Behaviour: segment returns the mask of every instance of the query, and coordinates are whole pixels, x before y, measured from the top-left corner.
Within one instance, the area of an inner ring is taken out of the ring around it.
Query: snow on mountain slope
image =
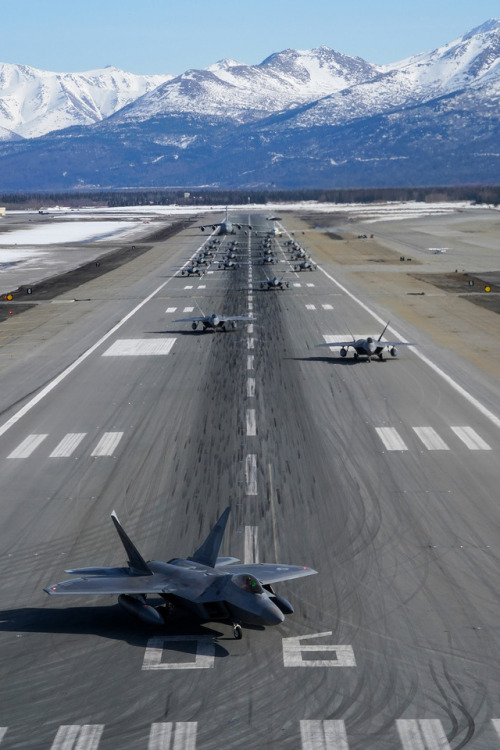
[[[112,67],[81,73],[55,73],[36,69],[28,66],[0,63],[0,128],[4,128],[26,138],[33,138],[52,131],[75,125],[89,124],[102,120],[173,76],[164,75],[142,76],[131,74]],[[1,130],[0,139],[4,140]]]
[[[258,65],[253,66],[226,59],[214,64],[203,70],[190,70],[158,87],[129,106],[112,119],[116,122],[141,121],[155,117],[178,113],[211,116],[242,122],[246,122],[310,102],[333,92],[374,77],[381,68],[357,58],[342,55],[327,47],[320,47],[309,51],[294,50],[290,49],[272,55]]]
[[[363,118],[401,108],[407,108],[460,90],[465,87],[480,87],[483,81],[492,82],[500,77],[500,20],[492,19],[462,37],[433,51],[408,58],[398,63],[383,66],[378,76],[322,99],[306,110],[297,114],[293,124],[298,127],[308,127],[325,123],[338,124],[359,118]],[[287,118],[287,128],[292,124]]]

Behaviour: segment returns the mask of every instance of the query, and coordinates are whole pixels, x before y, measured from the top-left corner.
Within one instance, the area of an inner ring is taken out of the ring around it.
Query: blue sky
[[[89,0],[80,3],[66,0],[25,0],[15,3],[4,3],[1,16],[1,62],[22,63],[41,69],[62,72],[84,71],[111,65],[139,74],[166,73],[178,74],[190,68],[202,68],[225,57],[251,64],[259,63],[272,53],[289,47],[303,49],[326,45],[340,52],[380,64],[397,61],[414,54],[436,48],[456,38],[493,17],[500,17],[500,6],[497,0],[402,0],[255,0],[247,3],[236,0]]]

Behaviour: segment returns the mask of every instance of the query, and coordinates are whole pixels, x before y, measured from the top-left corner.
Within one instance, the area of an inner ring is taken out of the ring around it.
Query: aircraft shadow
[[[202,636],[212,638],[217,643],[221,640],[233,640],[233,637],[219,630],[214,630],[192,617],[188,617],[182,612],[177,610],[171,613],[166,624],[162,627],[149,625],[129,615],[118,605],[113,606],[99,607],[70,607],[58,609],[32,608],[23,608],[0,611],[0,632],[82,635],[95,635],[112,640],[125,642],[132,646],[146,649],[149,638],[178,637],[179,640],[168,643],[168,651],[190,654],[193,650],[192,642],[182,640],[182,636]],[[227,657],[230,653],[222,646],[216,646],[215,657]]]
[[[242,329],[241,327],[236,329],[230,328],[225,330],[221,330],[213,331],[214,330],[205,331],[202,329],[198,329],[194,330],[190,329],[148,331],[144,333],[159,335],[157,334],[169,334],[193,336],[199,336],[208,335],[216,333],[216,335],[224,334],[228,334],[241,333]]]
[[[384,364],[390,360],[387,359],[379,360],[378,357],[372,359],[370,363],[367,358],[361,358],[357,359],[353,358],[348,358],[325,356],[315,356],[311,357],[298,357],[286,358],[293,361],[322,362],[336,365],[347,366],[360,366],[365,363],[367,364],[375,363],[380,364]]]

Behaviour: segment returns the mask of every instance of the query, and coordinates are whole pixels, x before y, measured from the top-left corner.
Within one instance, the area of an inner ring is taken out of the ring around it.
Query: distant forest
[[[263,190],[249,191],[227,190],[171,190],[153,189],[109,191],[89,191],[61,193],[52,192],[0,194],[0,205],[11,209],[30,208],[37,209],[61,205],[75,207],[90,206],[103,207],[115,207],[161,205],[183,205],[197,207],[216,205],[254,204],[263,205],[268,203],[316,201],[322,203],[370,203],[388,201],[412,201],[427,202],[450,201],[470,201],[480,204],[492,204],[496,206],[500,204],[500,186],[472,186],[413,188],[392,188],[293,190]]]

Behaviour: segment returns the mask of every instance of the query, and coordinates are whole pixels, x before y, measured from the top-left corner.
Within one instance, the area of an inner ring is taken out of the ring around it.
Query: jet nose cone
[[[278,625],[284,621],[285,617],[282,611],[272,602],[268,601],[266,604],[263,620],[264,619],[267,625]]]

